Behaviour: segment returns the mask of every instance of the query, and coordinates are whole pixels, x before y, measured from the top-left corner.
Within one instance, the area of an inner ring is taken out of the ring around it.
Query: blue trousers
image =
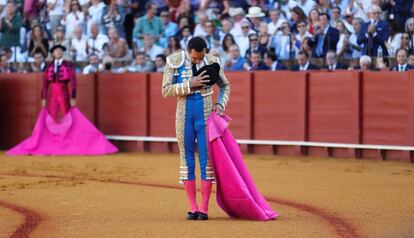
[[[201,175],[201,179],[206,180],[206,168],[208,164],[207,142],[206,135],[206,130],[204,116],[204,106],[203,97],[200,93],[197,93],[186,96],[186,108],[185,115],[184,134],[185,158],[188,168],[188,180],[195,180],[195,145],[197,140],[200,167]]]

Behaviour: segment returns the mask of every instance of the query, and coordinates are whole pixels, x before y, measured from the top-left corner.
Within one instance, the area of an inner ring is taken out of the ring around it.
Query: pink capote
[[[238,144],[228,129],[228,125],[231,118],[225,115],[221,117],[213,111],[207,121],[207,130],[209,155],[211,156],[217,184],[217,190],[216,197],[219,205],[230,217],[264,221],[275,219],[278,215],[268,204],[262,195],[258,191],[248,170],[245,164]]]
[[[72,107],[58,122],[49,114],[47,108],[42,108],[31,136],[13,148],[6,152],[7,155],[97,155],[113,153],[117,152],[119,150],[107,140],[104,136],[76,107]]]

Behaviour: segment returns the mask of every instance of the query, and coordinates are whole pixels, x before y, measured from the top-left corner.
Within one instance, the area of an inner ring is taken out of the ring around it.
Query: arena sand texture
[[[279,212],[280,216],[276,221],[262,222],[232,219],[219,209],[213,193],[210,204],[210,221],[185,221],[187,203],[184,192],[178,182],[178,156],[171,154],[124,153],[114,155],[97,157],[92,156],[32,157],[6,157],[2,152],[0,159],[0,237],[37,237],[42,238],[57,237],[98,238],[115,237],[275,237],[397,237],[414,237],[414,165],[405,163],[343,159],[297,158],[266,156],[246,156],[245,160],[260,190],[270,202],[271,206]]]

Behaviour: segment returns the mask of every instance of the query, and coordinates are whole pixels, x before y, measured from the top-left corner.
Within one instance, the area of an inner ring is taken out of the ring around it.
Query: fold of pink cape
[[[13,148],[6,152],[7,155],[97,155],[114,153],[118,151],[118,149],[108,141],[100,131],[80,112],[78,108],[74,107],[69,110],[69,111],[58,123],[49,115],[48,110],[44,108],[41,110],[34,129],[31,136]]]
[[[207,132],[209,153],[212,159],[217,185],[217,191],[216,196],[219,206],[231,217],[263,221],[275,219],[278,215],[268,204],[264,198],[257,189],[251,176],[245,164],[238,144],[228,129],[228,125],[231,118],[227,116],[220,116],[214,112],[209,117],[207,121]]]

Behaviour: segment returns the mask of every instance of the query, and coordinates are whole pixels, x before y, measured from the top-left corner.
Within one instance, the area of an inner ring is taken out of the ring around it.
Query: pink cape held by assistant
[[[31,137],[28,138],[13,148],[6,152],[7,155],[100,155],[114,153],[118,151],[118,149],[108,141],[100,131],[81,113],[77,107],[71,107],[67,113],[58,122],[51,116],[46,108],[41,110]]]
[[[228,129],[228,125],[231,118],[225,115],[221,117],[213,111],[207,121],[207,132],[209,144],[208,147],[214,168],[217,186],[217,193],[216,193],[218,205],[230,216],[236,218],[265,221],[275,219],[278,215],[268,204],[267,202],[257,189],[249,172],[245,164],[238,144]]]

